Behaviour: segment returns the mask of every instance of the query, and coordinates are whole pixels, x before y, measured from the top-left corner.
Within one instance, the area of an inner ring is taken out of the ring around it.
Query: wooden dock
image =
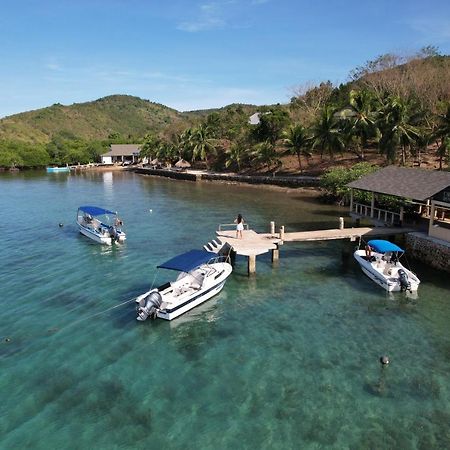
[[[280,233],[258,233],[253,230],[244,230],[242,239],[236,238],[236,230],[218,230],[216,233],[221,244],[228,244],[236,255],[246,256],[248,259],[248,274],[256,272],[256,256],[262,254],[272,251],[272,262],[279,260],[279,247],[285,243],[292,242],[322,241],[327,240],[347,239],[354,241],[360,238],[367,238],[387,236],[406,233],[416,231],[412,229],[397,227],[362,227],[295,232],[284,232],[284,227],[281,227]]]
[[[397,227],[357,227],[355,228],[331,229],[313,231],[293,232],[284,233],[284,242],[312,241],[325,240],[348,239],[354,241],[362,237],[373,237],[386,236],[411,232],[416,230]]]

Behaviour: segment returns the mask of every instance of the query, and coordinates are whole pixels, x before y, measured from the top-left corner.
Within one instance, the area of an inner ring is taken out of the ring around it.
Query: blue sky
[[[68,104],[90,101],[110,94],[130,94],[175,108],[182,111],[223,106],[234,102],[260,104],[287,103],[296,87],[327,80],[337,83],[346,81],[351,70],[367,61],[388,52],[412,54],[427,45],[436,45],[443,54],[450,54],[450,0],[389,0],[366,1],[362,0],[227,0],[205,1],[167,0],[0,0],[0,117],[57,103]]]

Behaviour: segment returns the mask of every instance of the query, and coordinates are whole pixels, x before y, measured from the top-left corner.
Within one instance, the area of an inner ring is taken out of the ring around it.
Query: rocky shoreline
[[[192,181],[207,181],[233,183],[242,183],[256,185],[272,186],[287,188],[319,188],[319,178],[310,176],[272,176],[250,175],[242,175],[222,173],[215,173],[203,171],[184,170],[180,171],[165,169],[139,168],[126,169],[140,174],[155,176],[160,176],[174,179]]]

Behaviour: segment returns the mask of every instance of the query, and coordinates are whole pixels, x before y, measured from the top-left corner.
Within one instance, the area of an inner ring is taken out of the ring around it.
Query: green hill
[[[104,140],[113,135],[118,135],[128,139],[140,139],[150,132],[158,132],[170,125],[189,126],[189,116],[162,105],[128,95],[113,95],[90,102],[75,104],[68,106],[57,104],[44,108],[6,117],[0,120],[0,141],[19,141],[33,143],[45,143],[50,142],[52,138],[59,135],[88,140]]]

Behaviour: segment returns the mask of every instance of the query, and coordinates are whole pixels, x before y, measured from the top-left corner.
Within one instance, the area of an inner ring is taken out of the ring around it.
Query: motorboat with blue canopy
[[[383,240],[370,240],[369,242],[368,240],[368,245],[375,251],[379,253],[395,252],[404,253],[404,252],[405,251],[395,244],[390,242],[391,241]]]
[[[192,250],[177,256],[169,260],[162,264],[157,266],[157,268],[162,268],[184,272],[188,272],[193,269],[201,265],[206,263],[211,260],[212,256],[211,252],[200,250]]]
[[[233,270],[228,256],[220,256],[215,253],[201,250],[190,250],[171,259],[157,266],[158,269],[166,269],[180,272],[176,280],[151,289],[136,298],[137,320],[144,321],[149,317],[153,319],[159,318],[171,320],[199,305],[219,293],[222,289],[226,280]]]
[[[402,248],[391,242],[386,240],[370,240],[364,249],[355,250],[354,257],[359,264],[364,274],[389,292],[402,291],[412,292],[417,291],[420,281],[417,276],[400,262],[400,259],[405,252]]]
[[[117,212],[95,206],[90,206],[79,206],[77,213],[77,223],[80,233],[101,244],[111,245],[117,242],[121,243],[126,239],[126,235],[122,228],[123,224],[122,220],[118,217]]]
[[[80,206],[79,210],[94,217],[96,216],[105,215],[116,215],[116,212],[114,212],[109,210],[94,206]]]

